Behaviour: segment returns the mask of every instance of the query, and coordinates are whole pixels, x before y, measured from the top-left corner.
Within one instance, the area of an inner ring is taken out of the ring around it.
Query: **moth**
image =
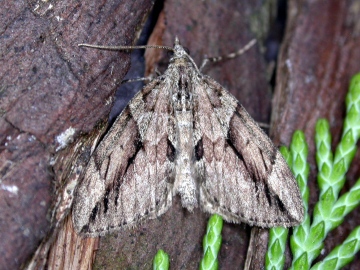
[[[268,137],[235,98],[215,80],[201,73],[194,61],[184,49],[176,37],[174,47],[170,48],[174,53],[164,74],[152,80],[130,101],[92,155],[84,173],[84,177],[77,189],[73,207],[73,222],[76,231],[85,236],[97,236],[123,228],[135,226],[147,219],[153,219],[163,214],[171,207],[173,196],[180,195],[182,206],[191,212],[194,208],[199,207],[204,211],[221,215],[227,222],[242,223],[263,227],[283,226],[287,227],[299,224],[305,215],[301,196],[295,179],[281,154]]]

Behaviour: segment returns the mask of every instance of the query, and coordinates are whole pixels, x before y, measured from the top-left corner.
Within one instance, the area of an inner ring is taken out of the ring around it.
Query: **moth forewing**
[[[225,220],[237,223],[242,222],[262,227],[283,226],[291,226],[300,222],[303,216],[303,208],[300,193],[295,179],[286,163],[279,152],[268,137],[233,96],[211,78],[205,76],[203,84],[197,88],[197,93],[201,101],[198,109],[195,128],[201,135],[203,154],[201,162],[204,166],[202,179],[204,179],[200,187],[200,198],[203,206],[208,212],[222,215]]]
[[[178,193],[181,197],[183,206],[191,211],[195,207],[200,207],[205,211],[219,214],[227,221],[237,223],[243,222],[261,227],[292,226],[301,223],[304,213],[301,196],[295,179],[282,156],[267,136],[232,95],[219,84],[209,77],[201,73],[193,61],[176,39],[170,64],[164,74],[156,78],[143,88],[129,103],[93,154],[86,169],[84,178],[78,187],[73,210],[73,219],[76,231],[85,235],[94,236],[129,226],[134,226],[147,219],[154,218],[166,212],[172,203],[172,197]]]
[[[164,118],[160,111],[164,108],[160,103],[167,100],[166,92],[154,91],[153,88],[157,83],[156,79],[135,96],[130,103],[119,116],[110,130],[93,154],[86,169],[84,177],[78,188],[73,210],[73,218],[75,230],[85,235],[92,236],[102,235],[108,231],[113,231],[123,227],[134,226],[146,218],[153,218],[164,213],[171,206],[172,198],[172,181],[174,163],[169,161],[170,151],[166,151],[167,143],[167,136],[163,135],[165,124],[158,124],[165,122],[159,118]],[[141,106],[143,96],[147,96],[148,103]],[[155,107],[155,99],[160,102]],[[153,137],[156,130],[157,138]],[[137,112],[142,109],[142,113]]]

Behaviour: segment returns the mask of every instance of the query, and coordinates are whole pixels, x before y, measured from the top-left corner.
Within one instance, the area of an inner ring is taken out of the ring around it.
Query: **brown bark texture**
[[[130,55],[120,52],[110,54],[92,50],[87,51],[76,46],[81,42],[131,45],[152,6],[152,1],[45,1],[29,1],[6,1],[1,3],[0,14],[0,55],[1,59],[0,72],[0,109],[1,113],[0,126],[0,176],[0,233],[1,237],[0,252],[0,269],[18,269],[24,266],[34,253],[39,244],[50,230],[51,205],[56,203],[56,194],[64,179],[58,177],[65,175],[58,168],[70,169],[75,148],[66,146],[79,138],[79,134],[91,131],[98,122],[106,120],[111,107],[113,94],[130,65]],[[59,153],[63,154],[60,159],[55,158]]]
[[[191,214],[183,208],[176,197],[173,207],[162,216],[131,229],[113,233],[99,239],[81,238],[72,231],[71,217],[64,218],[70,209],[59,211],[58,202],[63,200],[67,185],[71,180],[77,178],[106,127],[105,123],[111,108],[114,93],[130,66],[130,54],[126,52],[112,52],[78,48],[77,44],[82,42],[106,45],[130,45],[135,43],[153,4],[152,1],[48,1],[5,1],[0,9],[1,56],[0,75],[0,237],[0,269],[18,269],[25,266],[37,249],[40,255],[50,269],[151,269],[153,257],[159,248],[169,253],[171,269],[197,269],[202,255],[202,238],[205,232],[208,215],[197,209]],[[303,130],[307,136],[311,174],[309,182],[311,192],[310,211],[317,200],[316,173],[314,154],[314,126],[319,117],[329,119],[335,146],[340,137],[344,112],[344,101],[350,77],[360,69],[360,0],[316,0],[288,0],[287,26],[278,61],[275,89],[273,94],[268,79],[269,68],[263,56],[265,39],[268,34],[274,13],[275,1],[184,1],[166,0],[148,44],[172,45],[176,35],[199,66],[204,57],[224,55],[236,51],[252,39],[257,38],[258,42],[255,47],[235,59],[208,65],[204,71],[235,95],[255,120],[264,123],[269,122],[272,109],[270,134],[276,145],[289,144],[293,132],[297,129]],[[224,223],[223,242],[219,257],[220,269],[243,269],[250,238],[251,227]],[[325,254],[344,239],[359,221],[359,209],[348,216],[340,227],[332,232],[325,242]],[[261,229],[253,244],[257,248],[251,259],[250,270],[263,268],[266,249],[267,233]],[[156,50],[146,52],[147,72],[153,74],[156,69],[163,71],[169,58],[164,52]],[[359,175],[359,152],[351,169],[345,189],[351,187]],[[346,269],[354,269],[360,261],[358,256]],[[43,268],[43,263],[35,264],[34,269]],[[292,259],[287,251],[287,263]]]

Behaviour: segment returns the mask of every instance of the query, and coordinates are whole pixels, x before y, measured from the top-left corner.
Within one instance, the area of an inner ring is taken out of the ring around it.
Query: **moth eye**
[[[174,52],[173,51],[167,51],[167,56],[171,58],[172,56],[173,58]]]
[[[190,54],[190,51],[187,47],[183,47],[184,51],[188,54]]]

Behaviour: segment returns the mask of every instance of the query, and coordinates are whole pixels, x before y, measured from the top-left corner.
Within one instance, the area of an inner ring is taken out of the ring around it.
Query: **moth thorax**
[[[183,112],[188,111],[192,111],[193,109],[193,94],[187,91],[181,90],[173,94],[173,102],[174,110],[177,111],[181,111]]]

